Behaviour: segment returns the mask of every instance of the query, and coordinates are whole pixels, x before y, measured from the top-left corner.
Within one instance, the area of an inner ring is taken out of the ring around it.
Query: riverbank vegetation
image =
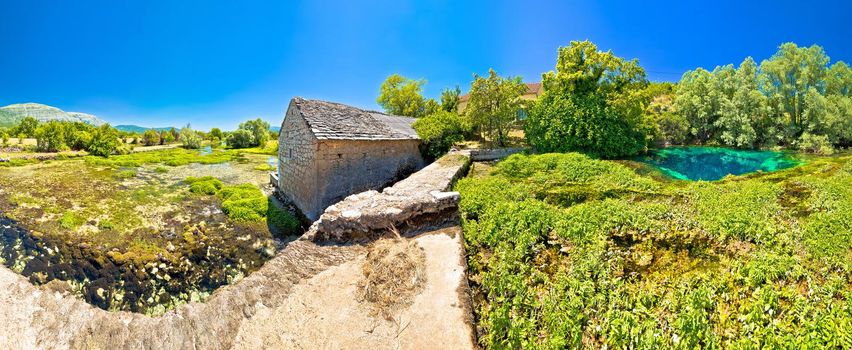
[[[852,156],[812,157],[805,166],[769,173],[758,173],[711,182],[655,181],[613,161],[595,160],[577,153],[512,156],[474,177],[462,179],[455,188],[461,192],[461,207],[480,344],[488,348],[784,348],[793,344],[805,348],[852,348],[852,231]]]
[[[820,46],[800,47],[793,43],[782,44],[774,55],[758,63],[749,56],[737,67],[730,65],[720,66],[710,71],[700,68],[686,72],[678,83],[649,82],[638,60],[623,59],[610,51],[603,51],[589,41],[575,41],[558,49],[555,69],[542,75],[541,90],[534,98],[525,97],[528,92],[520,77],[501,77],[491,70],[486,78],[474,74],[468,94],[460,96],[460,89],[445,89],[440,102],[424,98],[421,93],[425,80],[412,80],[394,74],[382,85],[378,101],[388,113],[423,118],[439,113],[453,113],[468,127],[464,140],[478,141],[485,146],[507,147],[508,134],[513,131],[521,132],[527,145],[539,152],[581,152],[598,158],[618,158],[632,156],[665,145],[716,145],[747,149],[764,148],[786,148],[821,154],[829,154],[852,145],[852,69],[843,61],[833,62]],[[417,132],[439,147],[426,147],[431,153],[450,148],[445,145],[459,144],[457,133],[436,134],[434,130],[453,129],[457,119],[445,115],[429,119],[431,126],[424,122],[417,123]]]
[[[289,210],[269,197],[268,168],[269,157],[265,148],[192,150],[183,148],[170,148],[162,150],[104,157],[90,155],[75,159],[43,161],[0,169],[0,217],[3,221],[0,261],[37,284],[60,291],[68,291],[101,308],[158,314],[186,302],[202,300],[217,288],[243,277],[261,266],[288,238],[301,232],[301,225]]]

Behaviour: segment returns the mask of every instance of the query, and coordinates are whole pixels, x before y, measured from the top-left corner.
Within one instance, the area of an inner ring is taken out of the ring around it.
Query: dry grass
[[[396,238],[379,240],[373,243],[362,267],[364,277],[358,284],[357,295],[360,301],[365,301],[369,303],[374,315],[380,315],[387,319],[391,319],[394,312],[411,304],[415,296],[422,292],[426,282],[425,261],[425,254],[422,248],[414,241]]]

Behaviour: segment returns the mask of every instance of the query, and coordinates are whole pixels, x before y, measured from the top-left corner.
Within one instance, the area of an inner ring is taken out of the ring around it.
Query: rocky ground
[[[205,302],[191,302],[157,317],[127,312],[111,312],[98,309],[61,291],[36,286],[4,267],[0,267],[0,347],[14,349],[227,349],[354,348],[358,349],[437,348],[465,349],[474,347],[461,232],[454,216],[444,217],[435,213],[451,213],[459,195],[444,192],[467,165],[466,157],[454,157],[439,161],[385,191],[387,195],[374,192],[341,204],[342,212],[329,211],[300,239],[289,244],[258,270],[236,283],[220,288]],[[366,219],[381,205],[391,205],[394,220],[386,229],[352,235],[358,228],[372,230],[371,225],[360,225],[353,212],[363,213]],[[400,295],[369,293],[369,286],[393,286]],[[387,267],[387,261],[400,261],[411,269],[395,271]],[[341,230],[346,233],[317,232],[322,228]],[[322,243],[315,243],[316,237],[323,237]]]

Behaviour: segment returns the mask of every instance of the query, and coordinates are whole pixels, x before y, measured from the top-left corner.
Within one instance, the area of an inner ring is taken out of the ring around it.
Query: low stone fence
[[[507,148],[485,149],[475,149],[469,151],[471,161],[492,161],[502,159],[507,157],[513,154],[524,152],[529,150],[529,148],[522,148]]]
[[[461,153],[453,153],[445,156],[405,179],[381,191],[368,191],[348,196],[342,201],[327,208],[318,220],[314,222],[303,238],[319,242],[333,241],[340,242],[366,240],[392,232],[401,233],[439,225],[443,222],[457,218],[457,208],[460,197],[457,192],[448,192],[455,180],[464,175],[470,163],[469,157]]]

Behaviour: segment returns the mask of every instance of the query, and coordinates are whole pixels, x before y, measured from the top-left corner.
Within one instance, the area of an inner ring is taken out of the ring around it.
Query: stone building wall
[[[424,162],[419,150],[419,140],[320,140],[317,151],[317,178],[323,180],[318,189],[321,206],[315,211],[304,214],[315,221],[326,207],[339,201],[349,195],[369,190],[375,190],[380,189],[406,177],[424,166]]]
[[[289,108],[282,124],[279,136],[279,148],[278,152],[279,164],[279,189],[307,215],[309,212],[322,211],[321,204],[317,195],[319,178],[317,174],[316,163],[316,153],[318,141],[305,121],[300,115],[297,108]]]

